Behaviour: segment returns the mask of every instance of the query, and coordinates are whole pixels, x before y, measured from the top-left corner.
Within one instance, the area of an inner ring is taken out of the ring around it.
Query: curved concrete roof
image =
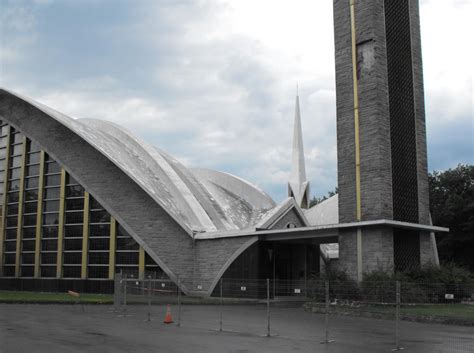
[[[116,165],[141,187],[146,192],[191,235],[194,232],[220,231],[245,229],[252,226],[260,215],[275,205],[271,198],[253,185],[229,174],[199,169],[189,170],[167,153],[152,146],[118,125],[107,121],[92,119],[73,119],[57,111],[29,98],[10,92],[44,112],[74,132],[99,151]]]
[[[275,205],[272,199],[262,191],[249,183],[232,175],[211,170],[197,169],[192,170],[188,169],[166,152],[148,144],[125,129],[113,123],[101,120],[91,119],[81,119],[77,121],[104,134],[117,141],[117,150],[122,153],[126,152],[130,155],[135,155],[134,161],[126,162],[136,170],[140,170],[141,175],[149,175],[153,180],[151,187],[154,194],[172,213],[194,231],[240,230],[251,226],[259,215]]]

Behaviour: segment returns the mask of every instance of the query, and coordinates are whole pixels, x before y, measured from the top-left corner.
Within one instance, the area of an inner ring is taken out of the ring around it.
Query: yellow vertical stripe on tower
[[[89,229],[90,199],[90,195],[86,190],[84,193],[84,200],[83,223],[83,228],[82,249],[81,272],[81,278],[86,280],[87,276],[88,257]]]
[[[140,246],[139,251],[139,279],[142,280],[145,278],[145,252],[144,248]]]
[[[359,119],[359,106],[358,83],[358,79],[357,75],[358,71],[357,60],[356,26],[355,9],[356,0],[350,0],[351,37],[352,57],[353,89],[354,121],[354,130],[355,134],[354,138],[355,152],[356,181],[355,179],[356,187],[356,220],[361,222],[361,184],[360,161],[360,132],[359,128],[360,124]],[[357,280],[362,282],[362,271],[363,267],[362,250],[362,232],[361,228],[357,228],[356,240],[357,246]]]
[[[43,200],[44,185],[45,163],[45,153],[42,149],[40,152],[39,179],[38,186],[38,193],[37,214],[35,234],[36,239],[35,244],[35,260],[34,277],[37,278],[40,276],[40,264],[41,242],[41,230],[42,222]]]
[[[63,251],[64,230],[65,210],[66,183],[66,171],[61,167],[60,188],[60,193],[59,214],[58,237],[57,260],[57,266],[56,277],[61,279],[62,275]]]
[[[22,149],[21,164],[19,186],[19,197],[17,227],[16,253],[15,268],[15,276],[18,277],[20,276],[20,267],[22,244],[22,236],[23,214],[24,188],[25,174],[27,150],[27,139],[24,135],[22,143],[23,148]]]
[[[358,79],[357,74],[358,70],[357,65],[357,55],[356,34],[355,11],[355,0],[350,0],[351,33],[352,53],[352,61],[353,83],[354,112],[355,144],[355,156],[356,178],[356,220],[361,222],[361,197],[360,164],[360,142],[359,119],[359,107],[358,84]]]
[[[115,219],[116,218],[111,217],[110,224],[110,232],[109,253],[109,273],[108,275],[109,279],[114,279],[115,273],[115,265],[116,243],[117,223]]]
[[[5,153],[6,153],[5,157],[4,166],[4,179],[3,202],[3,206],[1,211],[0,234],[0,276],[3,276],[4,250],[5,231],[6,217],[7,200],[8,184],[8,171],[10,156],[10,143],[11,129],[9,125],[7,125],[6,144]]]

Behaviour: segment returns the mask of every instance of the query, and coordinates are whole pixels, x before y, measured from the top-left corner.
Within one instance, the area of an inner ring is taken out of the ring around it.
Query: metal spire
[[[297,87],[294,126],[292,156],[292,166],[290,178],[288,185],[288,195],[295,198],[296,202],[301,208],[309,208],[309,183],[306,178],[303,141],[300,111],[298,89],[298,85]]]

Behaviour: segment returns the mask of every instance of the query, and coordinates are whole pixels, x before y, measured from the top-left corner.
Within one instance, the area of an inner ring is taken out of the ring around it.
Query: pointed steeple
[[[298,89],[297,90],[296,98],[295,115],[293,137],[292,160],[292,166],[290,178],[288,185],[288,196],[295,198],[297,204],[302,208],[309,208],[309,183],[306,178],[303,141],[300,111]]]

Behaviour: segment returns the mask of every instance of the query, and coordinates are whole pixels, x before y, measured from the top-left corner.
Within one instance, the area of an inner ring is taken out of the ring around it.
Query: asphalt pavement
[[[78,352],[149,353],[153,352],[190,353],[257,352],[261,353],[318,352],[350,353],[391,352],[395,345],[395,322],[388,320],[348,317],[331,317],[329,324],[329,338],[335,342],[327,344],[321,344],[325,337],[325,315],[308,313],[299,308],[271,308],[270,332],[271,336],[267,337],[267,312],[265,306],[243,305],[224,306],[222,313],[222,331],[220,331],[220,306],[190,305],[183,306],[181,312],[181,326],[176,325],[179,316],[177,306],[170,307],[175,323],[167,325],[163,323],[166,306],[152,306],[151,321],[147,321],[147,307],[142,305],[128,306],[127,311],[114,312],[112,305],[86,305],[83,312],[79,305],[38,305],[0,304],[0,353],[61,353]],[[428,353],[474,353],[474,327],[400,322],[400,343],[405,352]]]

